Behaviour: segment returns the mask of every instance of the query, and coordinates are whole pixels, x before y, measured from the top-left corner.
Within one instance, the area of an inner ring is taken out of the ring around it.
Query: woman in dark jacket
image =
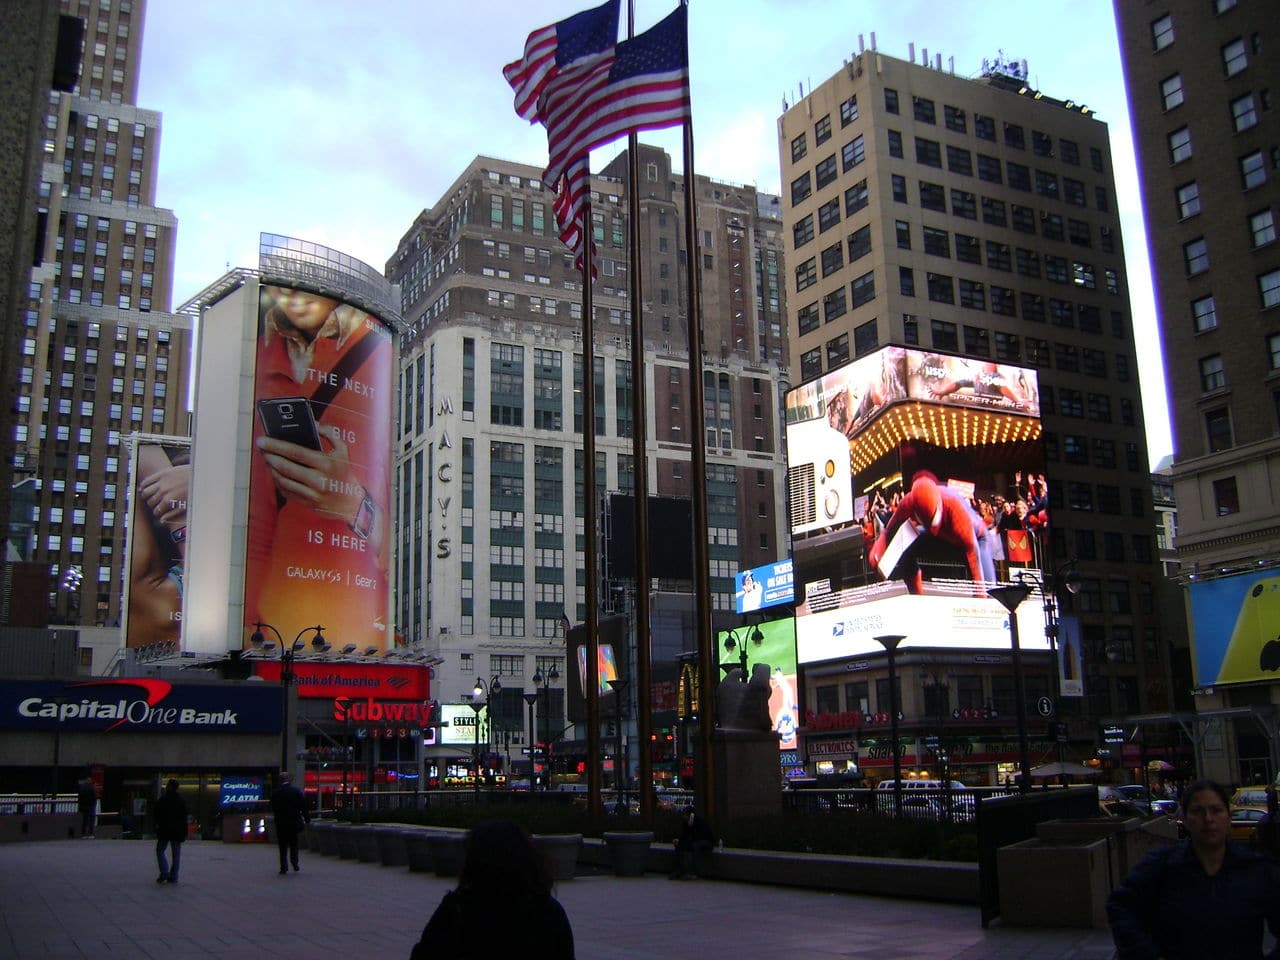
[[[1261,960],[1264,919],[1274,934],[1280,934],[1280,864],[1228,839],[1231,824],[1227,791],[1219,784],[1208,780],[1194,783],[1183,796],[1184,822],[1189,836],[1185,842],[1155,850],[1140,861],[1108,899],[1107,909],[1119,960]],[[1268,955],[1268,959],[1280,957],[1280,946]]]
[[[547,960],[575,960],[572,930],[564,910],[551,893],[552,881],[548,865],[522,828],[509,820],[484,823],[472,829],[466,840],[465,857],[456,889],[446,894],[426,926],[411,954],[411,960],[478,960],[500,956],[530,956]],[[501,909],[502,923],[494,925],[495,909]],[[530,931],[537,932],[531,949]]]

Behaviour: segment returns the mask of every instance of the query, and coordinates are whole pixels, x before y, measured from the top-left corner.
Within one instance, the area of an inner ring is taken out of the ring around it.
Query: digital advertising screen
[[[889,346],[794,389],[786,397],[797,645],[801,663],[882,649],[872,638],[883,633],[905,634],[917,644],[956,643],[976,647],[1008,647],[1008,614],[986,592],[1026,568],[1039,570],[1047,553],[1050,525],[1036,372],[1018,366]],[[1025,644],[1045,644],[1043,626],[1019,609],[1019,625],[1027,617]]]
[[[790,604],[794,599],[792,568],[792,561],[788,559],[738,572],[735,576],[735,611],[740,614],[750,612],[780,604]]]
[[[1254,681],[1275,681],[1280,675],[1280,570],[1273,568],[1210,580],[1192,581],[1189,586],[1195,683],[1206,686]]]
[[[627,649],[627,622],[624,616],[611,616],[600,620],[597,665],[598,694],[602,711],[610,715],[615,708],[614,703],[615,690],[609,684],[610,680],[626,679]],[[571,627],[568,636],[569,655],[567,661],[569,676],[566,680],[566,699],[567,719],[573,722],[584,722],[587,717],[587,701],[589,634],[585,623]]]
[[[253,446],[250,475],[245,590],[246,639],[257,620],[280,625],[320,622],[335,641],[385,649],[391,641],[388,625],[393,377],[393,343],[390,329],[376,316],[336,299],[296,288],[263,284],[260,292],[254,380]]]
[[[750,624],[717,633],[718,648],[722,654],[724,666],[740,666],[735,660],[745,648],[748,661],[748,675],[756,664],[765,664],[769,667],[770,685],[769,713],[772,727],[780,736],[780,750],[795,750],[797,746],[797,729],[799,725],[797,690],[797,663],[794,620],[790,616],[757,624]],[[734,636],[734,647],[731,651],[724,645],[732,632]]]
[[[190,439],[140,436],[132,443],[131,509],[125,635],[127,647],[141,647],[167,641],[176,643],[180,640],[188,523],[188,504],[191,482]]]

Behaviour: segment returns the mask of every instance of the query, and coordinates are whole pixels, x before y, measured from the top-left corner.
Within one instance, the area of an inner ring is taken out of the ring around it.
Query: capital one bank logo
[[[149,727],[198,726],[237,726],[238,714],[232,710],[202,711],[191,707],[165,706],[174,686],[165,680],[130,678],[92,681],[64,687],[72,693],[26,697],[17,704],[17,712],[21,718],[51,720],[60,725],[72,722],[77,726],[97,726],[91,721],[109,721],[103,730],[111,731],[124,726]]]

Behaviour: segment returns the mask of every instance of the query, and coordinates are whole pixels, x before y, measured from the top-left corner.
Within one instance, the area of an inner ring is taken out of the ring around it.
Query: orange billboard
[[[245,577],[245,637],[259,620],[277,626],[288,644],[296,630],[319,622],[331,642],[385,648],[388,642],[393,346],[390,329],[376,316],[336,299],[293,287],[261,286],[254,384],[254,414]]]
[[[189,439],[138,437],[133,447],[132,494],[125,636],[127,647],[141,647],[163,642],[176,642],[180,639],[187,531],[188,501],[191,477]]]

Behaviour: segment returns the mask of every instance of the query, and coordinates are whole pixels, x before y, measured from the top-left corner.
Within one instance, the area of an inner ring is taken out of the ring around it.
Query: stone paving
[[[192,958],[405,958],[452,879],[302,852],[302,872],[280,877],[275,846],[194,841],[184,844],[179,885],[157,885],[153,841],[89,839],[0,845],[0,958],[91,958],[177,960]],[[855,958],[882,960],[1107,960],[1113,951],[1105,930],[1030,930],[994,925],[982,930],[977,908],[713,881],[672,882],[663,877],[619,878],[603,873],[561,882],[556,891],[573,925],[579,960],[659,958],[663,960],[829,960]]]

